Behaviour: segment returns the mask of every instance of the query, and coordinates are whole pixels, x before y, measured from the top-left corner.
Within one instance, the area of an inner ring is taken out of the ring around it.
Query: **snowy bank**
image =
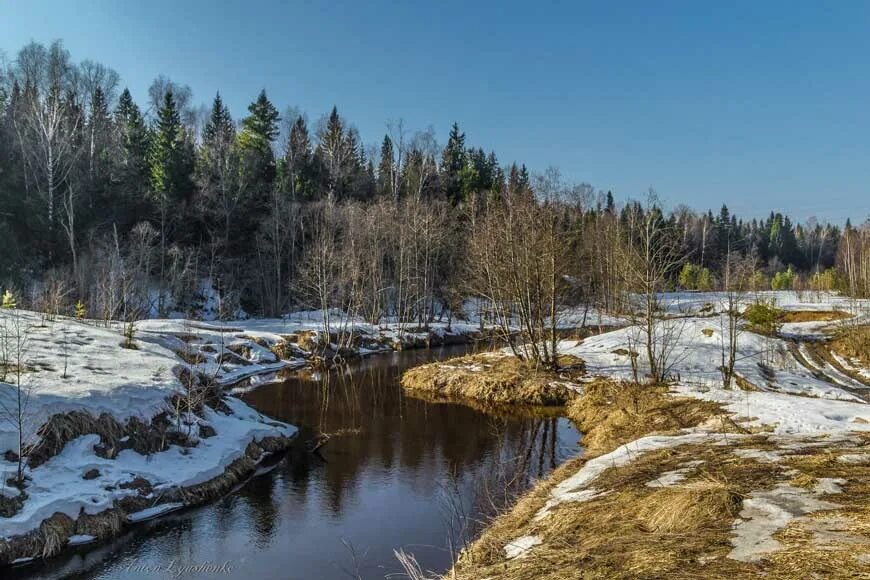
[[[258,462],[267,454],[287,447],[296,433],[295,427],[266,418],[239,400],[220,393],[220,385],[237,381],[239,376],[267,373],[288,366],[271,352],[247,346],[241,362],[222,364],[183,356],[183,341],[171,332],[141,332],[131,341],[122,334],[120,324],[103,327],[91,322],[62,318],[50,320],[28,311],[4,310],[0,314],[2,364],[0,381],[0,492],[0,565],[27,558],[51,556],[69,544],[87,543],[82,538],[104,539],[120,532],[124,526],[181,506],[194,505],[213,499],[254,473]],[[17,481],[20,469],[23,485]]]

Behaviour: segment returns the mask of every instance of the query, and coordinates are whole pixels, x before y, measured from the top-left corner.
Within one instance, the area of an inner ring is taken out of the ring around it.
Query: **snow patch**
[[[744,499],[739,519],[734,523],[733,528],[735,535],[732,539],[733,548],[729,555],[732,559],[748,562],[760,560],[764,555],[781,549],[781,544],[773,538],[773,534],[788,525],[792,520],[813,512],[839,508],[838,504],[819,499],[815,496],[825,492],[812,491],[786,484],[779,484],[770,490],[752,492],[748,498]]]
[[[589,460],[585,463],[581,469],[560,483],[551,490],[550,497],[544,506],[536,513],[534,520],[540,520],[547,516],[553,508],[563,502],[570,501],[588,501],[609,492],[589,489],[583,489],[609,468],[623,466],[629,463],[645,452],[673,447],[685,444],[696,443],[714,440],[717,436],[707,433],[690,432],[682,435],[674,436],[664,436],[654,435],[641,438],[621,446],[611,452]],[[732,434],[729,438],[736,439]]]
[[[131,523],[136,523],[152,519],[170,512],[175,511],[184,507],[184,503],[165,503],[167,504],[162,504],[136,512],[132,513],[127,516],[127,520]]]
[[[68,542],[68,546],[77,546],[89,544],[95,541],[96,537],[92,535],[84,534],[77,534],[69,537]]]
[[[542,539],[540,536],[532,535],[523,536],[512,541],[505,545],[504,550],[507,559],[512,559],[524,557],[533,547],[542,544]]]

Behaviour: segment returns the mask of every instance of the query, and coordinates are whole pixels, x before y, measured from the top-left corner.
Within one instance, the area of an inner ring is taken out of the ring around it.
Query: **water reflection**
[[[402,370],[430,359],[455,355],[456,348],[437,351],[412,351],[368,359],[350,368],[336,369],[309,377],[296,377],[249,392],[243,398],[264,413],[299,426],[302,441],[326,434],[330,438],[317,457],[299,449],[267,474],[254,478],[239,491],[210,506],[178,513],[169,518],[137,526],[128,535],[105,547],[51,562],[43,568],[17,572],[14,577],[79,578],[147,578],[171,576],[170,563],[229,562],[231,572],[185,574],[185,578],[249,577],[268,578],[378,578],[401,571],[392,551],[400,547],[415,554],[424,569],[445,570],[451,563],[452,552],[475,533],[486,517],[539,477],[578,452],[578,434],[565,419],[522,413],[489,413],[465,405],[431,402],[405,396],[398,383]]]

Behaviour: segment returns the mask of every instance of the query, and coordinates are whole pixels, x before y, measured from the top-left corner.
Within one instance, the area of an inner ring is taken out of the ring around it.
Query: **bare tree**
[[[627,298],[633,323],[641,329],[651,377],[654,382],[662,382],[666,380],[674,363],[675,350],[684,326],[684,321],[667,316],[659,294],[666,290],[669,277],[677,270],[682,260],[674,245],[672,233],[663,216],[654,192],[650,191],[645,209],[636,203],[630,210],[630,228],[623,246],[622,255],[623,273],[626,289],[637,297],[637,301],[632,300],[633,296]]]
[[[491,304],[493,316],[502,336],[516,355],[547,367],[555,368],[557,361],[558,334],[557,327],[560,311],[568,289],[567,276],[570,262],[567,258],[564,225],[560,220],[557,201],[551,198],[539,203],[531,190],[514,191],[509,189],[501,197],[486,201],[483,216],[475,220],[470,243],[470,259],[475,292]]]
[[[29,404],[33,390],[32,376],[26,377],[28,344],[31,325],[20,310],[4,309],[0,313],[2,320],[0,324],[0,340],[3,344],[0,353],[4,357],[0,364],[3,368],[4,381],[12,375],[12,382],[4,385],[0,385],[0,389],[11,389],[11,397],[0,395],[0,415],[7,422],[11,424],[17,434],[17,462],[15,482],[18,487],[22,487],[24,483],[24,469],[29,450],[32,446],[32,437],[35,431],[30,421]]]
[[[729,251],[725,262],[723,286],[725,293],[724,309],[720,314],[721,371],[724,388],[730,389],[735,375],[735,365],[737,360],[739,336],[742,332],[743,308],[750,279],[755,269],[755,259],[742,256],[738,253]]]
[[[70,61],[69,54],[57,40],[47,49],[41,45],[32,43],[20,51],[18,58],[18,73],[25,87],[25,103],[21,115],[15,117],[13,121],[26,158],[26,165],[45,204],[48,225],[50,230],[55,220],[55,205],[58,190],[68,178],[77,158],[76,136],[81,120],[81,115],[74,113],[76,91],[75,82],[75,67]]]
[[[70,249],[72,259],[73,277],[77,282],[78,278],[78,266],[76,246],[75,211],[76,204],[75,191],[71,184],[67,184],[66,193],[63,198],[64,219],[61,224],[66,235]]]

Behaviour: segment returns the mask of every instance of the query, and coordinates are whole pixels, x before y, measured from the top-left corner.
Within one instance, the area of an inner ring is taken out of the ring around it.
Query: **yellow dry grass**
[[[463,580],[490,578],[517,580],[529,578],[565,579],[660,578],[676,579],[769,577],[774,578],[870,578],[870,469],[867,464],[840,459],[845,454],[870,453],[870,434],[856,435],[861,441],[794,441],[797,445],[783,448],[783,440],[766,433],[748,433],[725,416],[716,404],[671,396],[665,387],[653,387],[601,381],[584,385],[585,393],[568,404],[567,411],[583,432],[586,457],[568,462],[522,497],[513,509],[496,518],[478,539],[464,552],[448,577]],[[732,559],[734,522],[739,519],[743,501],[749,494],[787,483],[817,494],[822,478],[841,478],[842,492],[829,498],[844,507],[797,519],[774,535],[782,548],[751,563]],[[649,434],[668,434],[700,424],[721,434],[718,444],[688,444],[641,454],[626,465],[607,469],[586,487],[607,492],[587,502],[562,502],[540,521],[535,518],[556,485],[577,472],[588,458],[606,453],[627,442]],[[504,546],[528,534],[540,537],[541,543],[520,558],[506,559]],[[759,460],[751,454],[734,453],[738,450],[776,450],[784,458],[774,463]],[[661,486],[662,474],[679,469],[685,480]]]
[[[577,358],[562,356],[558,361],[566,373],[563,378],[550,371],[533,365],[516,357],[494,353],[485,353],[464,356],[441,362],[426,364],[404,372],[401,383],[406,390],[436,397],[472,399],[485,404],[560,406],[574,398],[575,392],[560,383],[582,373],[582,363]]]
[[[728,445],[687,445],[646,453],[625,466],[608,469],[589,486],[610,492],[588,502],[563,502],[539,522],[532,517],[545,502],[553,486],[579,469],[580,460],[555,472],[554,476],[521,499],[516,509],[497,519],[460,559],[450,577],[463,580],[489,577],[510,580],[530,578],[566,579],[641,578],[674,578],[678,579],[767,577],[774,578],[870,578],[870,470],[864,465],[846,463],[837,459],[845,453],[870,452],[870,442],[866,438],[857,451],[853,444],[832,442],[829,446],[779,450],[784,456],[780,463],[768,463],[734,453],[736,449],[776,449],[781,442],[768,435],[732,436]],[[825,476],[845,479],[842,492],[824,497],[844,507],[796,519],[773,535],[783,549],[765,555],[755,563],[731,559],[733,523],[739,518],[743,500],[754,491],[772,489],[775,485],[801,479],[808,488]],[[532,533],[543,541],[521,558],[506,561],[503,549],[508,542]],[[674,469],[684,469],[686,479],[670,487],[650,487],[647,483]]]
[[[593,456],[610,451],[623,444],[648,434],[670,434],[685,428],[694,427],[713,419],[718,419],[718,426],[730,430],[738,430],[718,404],[687,397],[677,397],[669,394],[667,386],[653,386],[603,380],[584,384],[584,394],[568,404],[567,413],[584,434],[583,441],[587,454]]]
[[[591,501],[562,503],[549,515],[537,523],[532,517],[549,493],[550,485],[543,485],[520,501],[521,513],[511,513],[498,519],[463,556],[453,572],[458,580],[489,577],[509,580],[529,578],[711,578],[742,577],[761,570],[758,566],[725,558],[731,549],[731,527],[739,512],[742,498],[758,486],[772,486],[783,474],[778,467],[734,456],[730,446],[684,445],[676,448],[646,453],[627,465],[609,469],[593,482],[593,487],[611,492]],[[522,558],[505,561],[503,549],[505,544],[525,534],[539,535],[543,541]],[[681,468],[703,458],[704,464],[688,474],[685,482],[673,487],[653,487],[646,485],[666,471]],[[741,445],[760,445],[756,437],[748,437]],[[576,471],[578,465],[566,468],[569,473]],[[560,469],[556,475],[567,476]]]
[[[847,312],[836,310],[819,311],[813,310],[787,310],[780,313],[777,321],[783,323],[815,322],[836,321],[847,319],[853,316]]]
[[[663,487],[641,499],[637,507],[637,517],[643,528],[651,532],[660,533],[701,532],[711,524],[723,517],[734,517],[739,509],[741,499],[727,482],[710,478],[692,482],[688,484],[671,487]]]
[[[870,325],[859,325],[840,329],[829,344],[832,351],[844,358],[857,361],[865,367],[870,367]]]

